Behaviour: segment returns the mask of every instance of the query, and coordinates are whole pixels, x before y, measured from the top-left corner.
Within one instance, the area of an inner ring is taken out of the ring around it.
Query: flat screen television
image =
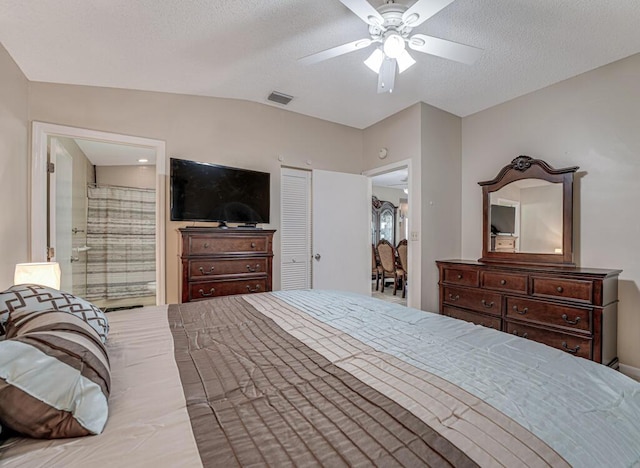
[[[227,223],[242,223],[246,225],[269,223],[270,213],[270,174],[268,173],[172,158],[170,162],[170,209],[172,221],[196,221],[219,222],[223,227]]]
[[[493,234],[514,234],[515,230],[515,207],[511,206],[493,205],[490,206],[491,226],[491,230]]]

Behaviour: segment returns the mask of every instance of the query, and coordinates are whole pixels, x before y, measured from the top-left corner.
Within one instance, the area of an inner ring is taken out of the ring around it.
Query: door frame
[[[29,234],[30,238],[30,262],[47,262],[47,207],[48,203],[47,184],[47,141],[49,136],[63,137],[96,140],[105,142],[148,147],[155,151],[156,161],[156,304],[161,305],[166,303],[165,247],[166,187],[167,162],[165,145],[165,141],[146,138],[61,125],[34,121],[32,125],[31,189]]]
[[[422,293],[421,288],[421,245],[418,240],[421,223],[419,213],[418,205],[419,193],[414,193],[419,191],[419,181],[414,180],[414,173],[411,159],[405,159],[372,169],[361,173],[369,178],[369,196],[371,196],[372,190],[371,178],[380,175],[406,168],[408,171],[408,179],[407,183],[408,191],[408,209],[407,216],[409,220],[409,234],[407,255],[408,259],[408,276],[410,285],[407,296],[407,306],[420,309]],[[369,226],[371,226],[371,209],[370,214]]]

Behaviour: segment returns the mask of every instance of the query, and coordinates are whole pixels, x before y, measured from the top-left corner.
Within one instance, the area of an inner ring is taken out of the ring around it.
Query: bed
[[[101,435],[69,439],[43,440],[13,437],[0,446],[1,467],[48,466],[279,466],[640,466],[640,384],[612,369],[527,340],[451,318],[348,293],[311,290],[230,296],[185,304],[151,307],[108,313],[110,332],[107,345],[111,366],[111,390],[108,422]]]

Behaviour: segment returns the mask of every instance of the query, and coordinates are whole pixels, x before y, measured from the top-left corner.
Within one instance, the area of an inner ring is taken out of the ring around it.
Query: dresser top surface
[[[613,276],[618,276],[623,270],[617,269],[587,268],[583,267],[556,265],[515,264],[509,263],[487,263],[474,260],[456,259],[448,259],[446,260],[436,260],[437,265],[443,264],[473,266],[476,266],[491,269],[547,273],[567,275],[585,275],[602,277]]]
[[[190,226],[177,229],[182,233],[199,234],[230,234],[234,233],[251,234],[272,234],[276,232],[276,230],[258,228],[242,227],[226,227],[228,228],[210,227]]]

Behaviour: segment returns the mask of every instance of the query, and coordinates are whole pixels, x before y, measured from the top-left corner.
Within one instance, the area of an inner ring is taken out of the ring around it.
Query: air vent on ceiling
[[[273,91],[268,97],[267,99],[274,102],[284,105],[287,105],[293,98],[293,96],[287,95],[286,94],[275,91]]]

